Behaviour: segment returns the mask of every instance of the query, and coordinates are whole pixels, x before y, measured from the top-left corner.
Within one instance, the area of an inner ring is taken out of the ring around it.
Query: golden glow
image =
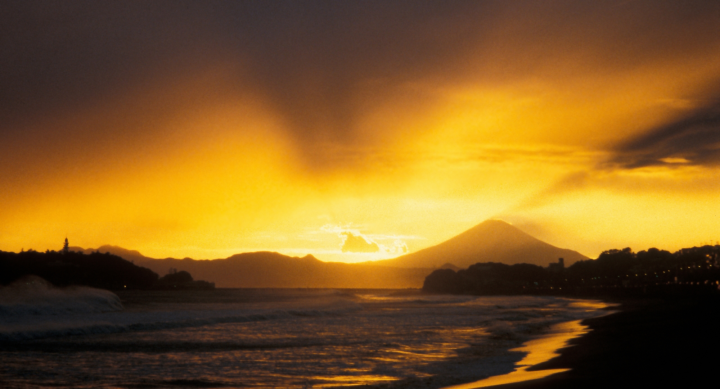
[[[602,168],[619,144],[679,118],[707,103],[709,86],[720,79],[720,51],[717,43],[681,55],[653,53],[636,60],[628,53],[621,57],[605,42],[588,41],[585,47],[561,34],[556,41],[540,40],[532,31],[536,5],[499,18],[487,40],[447,60],[447,72],[420,72],[393,78],[352,80],[343,97],[351,107],[343,120],[331,120],[335,111],[311,76],[301,81],[307,88],[302,114],[321,118],[307,123],[281,109],[244,66],[245,61],[220,51],[214,68],[175,74],[129,86],[116,96],[31,120],[15,129],[19,134],[47,131],[48,137],[4,138],[0,176],[0,251],[59,249],[66,234],[74,246],[92,247],[113,243],[155,257],[219,258],[246,251],[270,250],[292,255],[313,254],[321,259],[353,262],[388,258],[442,242],[490,217],[502,217],[546,241],[594,257],[604,249],[628,247],[639,250],[654,246],[669,250],[716,241],[720,230],[719,171],[714,165],[693,165],[690,156],[670,155],[659,160],[665,164],[637,169]],[[342,252],[343,231],[352,231],[380,248],[374,253]]]

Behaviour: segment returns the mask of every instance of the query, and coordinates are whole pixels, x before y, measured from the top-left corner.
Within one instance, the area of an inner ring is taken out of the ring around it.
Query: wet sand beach
[[[456,385],[442,389],[469,389],[490,387],[502,384],[521,382],[538,379],[569,370],[565,368],[557,369],[527,370],[531,367],[550,360],[558,356],[558,350],[567,346],[570,340],[587,333],[588,327],[582,324],[580,319],[555,325],[544,335],[526,342],[520,347],[515,348],[510,351],[527,353],[524,358],[516,363],[516,369],[506,374],[489,377],[475,382]]]
[[[560,356],[532,367],[528,371],[551,369],[571,369],[545,378],[492,387],[506,389],[576,388],[621,388],[661,386],[694,387],[715,387],[720,379],[716,372],[720,361],[720,298],[714,297],[655,299],[622,301],[617,313],[583,321],[589,328],[590,332],[569,342],[571,346],[560,350]]]

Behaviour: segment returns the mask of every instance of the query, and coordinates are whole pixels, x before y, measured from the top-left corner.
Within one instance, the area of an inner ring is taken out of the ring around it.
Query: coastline
[[[560,351],[573,341],[591,331],[583,319],[570,319],[552,324],[539,331],[523,334],[524,340],[501,337],[490,341],[504,343],[504,347],[500,347],[490,352],[485,352],[482,348],[469,348],[462,353],[480,358],[461,359],[444,362],[442,371],[435,371],[432,376],[404,378],[394,381],[353,386],[357,388],[372,388],[395,389],[416,388],[439,389],[465,389],[495,387],[501,383],[519,383],[534,382],[539,378],[557,374],[570,369],[565,367],[551,367],[541,370],[533,368],[558,356]],[[617,311],[618,303],[595,298],[591,299],[571,298],[577,306],[591,306],[596,309],[591,318],[607,316]]]
[[[535,370],[529,370],[531,367],[550,360],[559,355],[559,350],[566,347],[570,340],[587,333],[590,328],[581,324],[582,320],[567,321],[554,325],[547,333],[523,343],[523,345],[509,350],[511,352],[520,352],[527,353],[523,359],[514,364],[516,369],[508,373],[489,377],[474,382],[455,385],[442,388],[443,389],[466,389],[483,388],[538,379],[570,370],[566,368]]]
[[[486,387],[502,389],[514,389],[640,387],[678,385],[685,387],[707,385],[711,382],[716,382],[717,354],[720,350],[720,331],[717,326],[720,321],[720,298],[710,296],[692,298],[624,300],[613,314],[584,320],[583,324],[589,327],[589,332],[570,341],[569,346],[559,350],[560,355],[548,361],[529,367],[527,371],[570,369],[544,378]]]

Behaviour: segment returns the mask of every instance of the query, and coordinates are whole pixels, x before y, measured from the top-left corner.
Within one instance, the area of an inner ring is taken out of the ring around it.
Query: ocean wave
[[[393,294],[381,295],[364,294],[358,296],[363,303],[403,303],[429,305],[435,304],[440,305],[465,304],[477,298],[476,296],[454,295],[427,295],[409,294],[397,295]]]
[[[120,311],[124,308],[119,297],[110,291],[86,287],[77,287],[57,288],[40,277],[34,276],[26,276],[5,287],[0,289],[0,316],[24,316],[28,315],[43,316]]]
[[[297,308],[263,309],[188,310],[145,312],[109,312],[104,314],[98,310],[83,312],[92,314],[71,316],[58,320],[49,321],[37,315],[21,316],[17,315],[11,320],[0,320],[0,342],[16,342],[39,339],[69,336],[104,334],[126,332],[166,330],[224,324],[302,318],[339,317],[364,308],[354,302],[341,299],[335,299],[317,304]]]
[[[340,346],[344,347],[368,344],[372,340],[358,341],[335,337],[333,338],[291,338],[253,341],[245,340],[205,341],[182,341],[174,340],[170,341],[140,340],[95,342],[91,341],[82,341],[74,338],[70,340],[58,339],[47,339],[31,342],[8,342],[3,344],[3,351],[32,351],[55,352],[106,352],[110,351],[118,353],[127,352],[161,353],[174,352],[216,352],[240,350],[265,350],[307,348],[312,347]]]
[[[363,383],[380,387],[397,378],[420,377],[397,383],[406,387],[442,387],[437,381],[422,381],[427,377],[447,377],[468,382],[490,375],[511,372],[523,353],[513,350],[525,341],[552,332],[568,330],[552,324],[598,314],[595,304],[586,301],[554,298],[408,295],[390,297],[386,291],[379,291],[374,299],[364,291],[355,291],[360,297],[332,291],[296,290],[222,290],[203,294],[201,299],[188,298],[189,293],[119,292],[125,304],[124,311],[84,313],[49,316],[31,315],[0,319],[0,361],[6,373],[0,374],[0,382],[8,378],[22,385],[75,387],[91,381],[97,387],[167,387],[239,386],[270,387],[337,386]],[[67,355],[73,356],[73,364],[67,364]]]

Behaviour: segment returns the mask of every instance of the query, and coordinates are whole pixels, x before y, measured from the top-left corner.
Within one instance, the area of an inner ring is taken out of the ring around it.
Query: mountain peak
[[[513,226],[509,223],[500,219],[487,219],[476,226],[476,227],[483,226],[507,226],[511,227]]]
[[[504,221],[495,219],[489,219],[454,237],[435,246],[431,247],[387,261],[386,265],[404,267],[437,267],[447,263],[462,267],[467,267],[472,264],[480,262],[497,262],[509,264],[528,263],[543,266],[556,262],[558,258],[564,258],[567,265],[588,258],[581,254],[571,250],[555,247],[532,236]]]
[[[536,239],[528,234],[509,223],[498,219],[488,219],[464,232],[457,237],[467,234],[493,234],[491,235],[509,234],[523,236],[532,239]]]

